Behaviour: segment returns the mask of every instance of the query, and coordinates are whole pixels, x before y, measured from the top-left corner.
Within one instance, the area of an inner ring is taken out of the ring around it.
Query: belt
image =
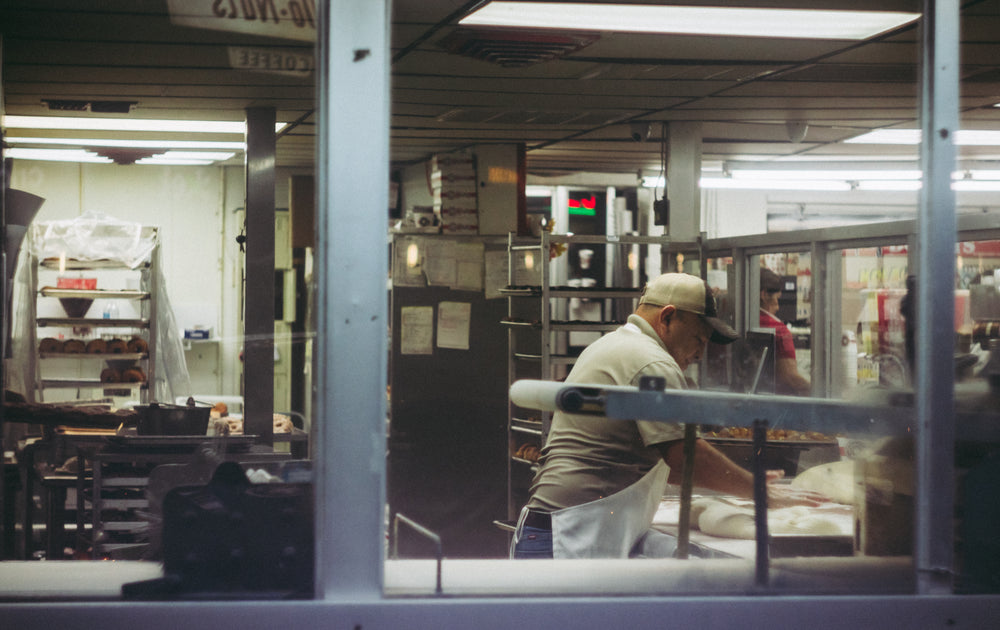
[[[524,526],[539,529],[552,530],[550,513],[537,511],[529,509],[524,520]]]

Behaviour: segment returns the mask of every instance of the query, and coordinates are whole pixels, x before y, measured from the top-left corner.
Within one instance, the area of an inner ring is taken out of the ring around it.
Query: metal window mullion
[[[953,370],[954,334],[954,308],[952,299],[943,299],[954,294],[955,248],[957,225],[955,217],[955,196],[950,186],[955,160],[954,136],[958,129],[959,9],[957,0],[925,0],[921,38],[921,109],[923,186],[921,191],[917,219],[917,238],[920,254],[917,261],[916,340],[915,383],[916,429],[915,566],[918,591],[923,594],[950,593],[952,589],[954,474],[954,377]]]
[[[829,395],[828,380],[825,376],[823,367],[828,364],[828,356],[832,349],[831,341],[841,337],[831,335],[830,322],[831,311],[826,308],[829,297],[826,272],[827,264],[827,251],[820,242],[813,242],[810,246],[811,273],[810,280],[811,303],[810,344],[810,373],[811,395],[821,397]]]
[[[337,0],[318,4],[317,70],[318,90],[317,163],[317,245],[316,438],[319,446],[314,465],[316,496],[316,596],[337,601],[374,601],[382,597],[385,545],[385,452],[388,302],[386,288],[388,268],[385,233],[389,175],[389,0]]]
[[[844,329],[843,314],[843,249],[825,244],[822,255],[824,265],[821,269],[813,267],[813,282],[819,277],[826,289],[824,293],[817,294],[814,288],[813,303],[814,310],[821,309],[825,312],[826,350],[824,362],[821,364],[825,372],[823,380],[821,393],[814,391],[814,395],[836,396],[843,397],[845,393],[843,389],[846,384],[845,366],[844,362],[847,349],[843,344]],[[834,342],[839,350],[834,350]]]

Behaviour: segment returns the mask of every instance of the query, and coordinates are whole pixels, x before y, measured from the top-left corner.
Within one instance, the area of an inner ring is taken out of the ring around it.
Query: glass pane
[[[92,5],[5,3],[0,18],[4,38],[4,172],[6,233],[25,232],[18,258],[6,258],[13,279],[12,320],[3,320],[16,331],[5,364],[3,560],[37,560],[27,571],[51,571],[43,597],[108,598],[121,594],[122,574],[131,582],[172,574],[182,592],[247,592],[282,591],[286,596],[311,597],[313,574],[312,432],[313,428],[314,254],[313,112],[315,107],[313,35],[296,40],[215,28],[231,19],[202,14],[184,26],[171,20],[172,2]],[[13,147],[78,149],[92,161],[18,158]],[[276,146],[255,155],[261,192],[247,191],[247,138]],[[315,30],[313,3],[291,3],[298,31]],[[38,121],[12,124],[12,115],[72,121],[66,128],[40,129]],[[45,63],[58,68],[59,81],[38,68],[35,48],[47,47]],[[270,122],[259,122],[248,104],[273,103]],[[129,131],[129,126],[163,120],[173,131]],[[207,133],[195,127],[198,120],[230,126]],[[73,126],[111,120],[110,130]],[[210,487],[215,472],[232,474]],[[146,584],[151,597],[166,583]],[[20,575],[4,584],[20,589]],[[27,81],[11,82],[28,67]],[[69,581],[77,570],[88,579]]]
[[[993,548],[987,540],[999,517],[986,489],[995,486],[998,472],[995,440],[988,439],[986,427],[995,426],[996,402],[1000,394],[1000,267],[1000,240],[978,240],[959,242],[955,294],[956,344],[955,353],[955,402],[958,412],[956,450],[956,513],[962,516],[955,529],[955,546],[956,591],[966,593],[1000,592],[1000,559],[995,552],[983,551]]]
[[[842,287],[840,321],[841,339],[838,364],[843,370],[833,378],[835,395],[847,397],[855,388],[876,387],[907,387],[910,381],[911,360],[904,343],[905,320],[899,306],[907,290],[908,260],[907,248],[902,246],[878,246],[874,247],[843,250],[841,259],[843,283]]]

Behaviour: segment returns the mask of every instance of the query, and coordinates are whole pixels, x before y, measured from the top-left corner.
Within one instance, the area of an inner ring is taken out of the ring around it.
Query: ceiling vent
[[[459,28],[438,42],[448,52],[494,63],[504,67],[524,67],[557,59],[588,46],[600,38],[599,33],[587,32],[561,32],[557,33],[539,30],[495,29],[479,29]]]

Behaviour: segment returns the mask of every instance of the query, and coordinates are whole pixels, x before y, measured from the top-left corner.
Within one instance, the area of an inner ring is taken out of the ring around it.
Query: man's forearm
[[[753,483],[751,473],[742,468],[706,441],[702,439],[697,439],[695,445],[694,486],[747,498],[751,498],[753,494]],[[661,454],[671,469],[669,479],[670,483],[680,483],[684,461],[683,450],[683,441],[675,441],[660,446]]]

